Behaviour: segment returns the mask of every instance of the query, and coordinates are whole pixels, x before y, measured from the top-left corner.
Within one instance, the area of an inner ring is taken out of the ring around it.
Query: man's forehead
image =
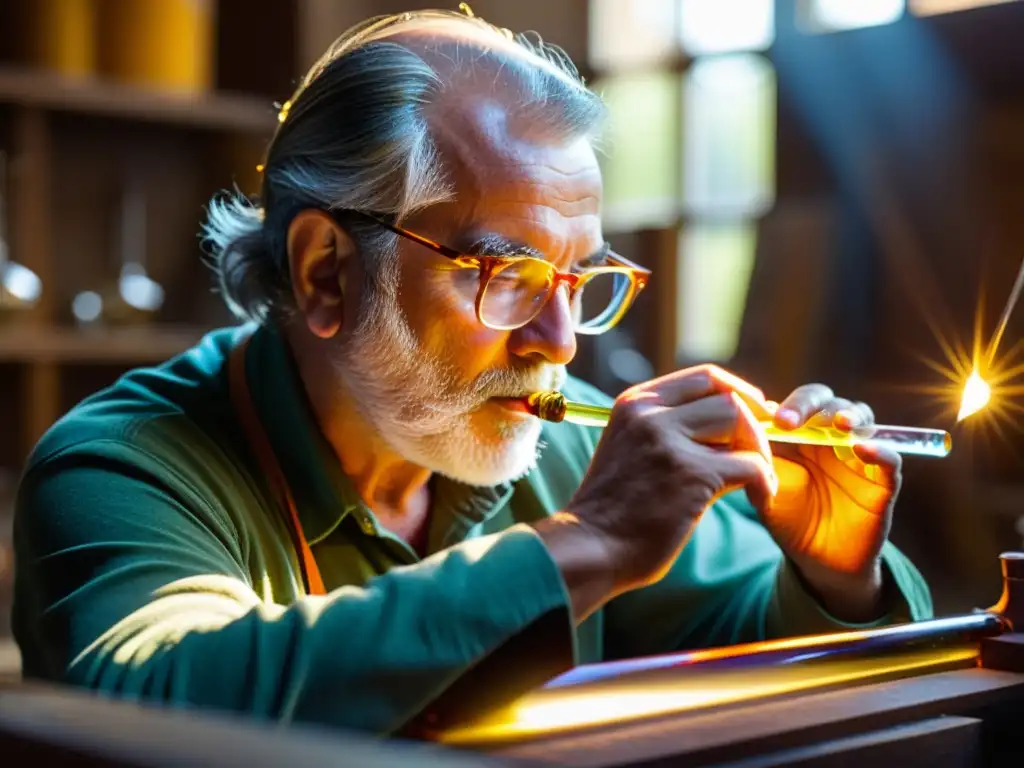
[[[439,110],[431,122],[432,134],[442,164],[460,199],[473,198],[483,200],[494,197],[516,198],[522,202],[541,201],[547,198],[568,202],[601,196],[601,175],[594,151],[586,137],[545,141],[519,135],[511,123],[508,107],[492,100]]]

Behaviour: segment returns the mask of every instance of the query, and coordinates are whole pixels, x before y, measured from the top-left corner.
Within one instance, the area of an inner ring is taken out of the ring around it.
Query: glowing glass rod
[[[991,363],[1008,325],[1009,320],[1016,305],[1021,295],[1022,288],[1024,288],[1024,261],[1022,261],[1008,299],[1001,315],[993,338],[989,345],[988,355],[990,364]]]
[[[828,427],[806,426],[791,430],[784,430],[769,422],[762,422],[769,440],[774,442],[839,447],[849,447],[866,442],[887,447],[901,454],[939,458],[947,456],[952,448],[952,437],[947,431],[899,426],[875,425],[846,431]],[[527,406],[533,415],[550,422],[567,422],[588,426],[602,427],[608,424],[612,408],[568,401],[560,392],[537,392],[526,399]]]

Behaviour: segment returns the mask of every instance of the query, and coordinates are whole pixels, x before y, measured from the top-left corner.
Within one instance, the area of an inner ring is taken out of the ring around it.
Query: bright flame
[[[1024,413],[1024,403],[1019,402],[1024,393],[1024,337],[1016,334],[1013,343],[1001,347],[1008,320],[1024,288],[1024,261],[994,333],[986,342],[984,329],[986,314],[984,293],[979,295],[974,315],[973,343],[968,347],[954,334],[947,334],[933,308],[941,302],[930,302],[921,297],[918,306],[945,359],[933,359],[921,354],[917,355],[923,364],[942,376],[946,382],[898,387],[906,391],[935,398],[942,405],[941,419],[962,421],[972,416],[972,437],[998,437],[1008,451],[1015,455],[1019,452],[1019,443],[1011,439],[1005,427],[1018,433]]]
[[[987,405],[991,396],[991,387],[980,375],[976,367],[971,373],[965,384],[958,414],[957,421],[961,421],[979,411]]]

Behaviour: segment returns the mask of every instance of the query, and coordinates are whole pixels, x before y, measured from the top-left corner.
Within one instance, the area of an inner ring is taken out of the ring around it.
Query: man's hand
[[[764,523],[786,555],[795,563],[810,588],[831,614],[844,621],[864,622],[879,618],[881,611],[882,576],[880,554],[891,525],[894,504],[901,482],[901,456],[890,450],[861,443],[852,449],[775,443],[773,461],[780,487],[771,504],[761,511]],[[774,424],[788,430],[807,424],[830,426],[846,431],[874,423],[874,416],[869,406],[836,397],[828,387],[815,384],[797,388],[775,411]]]
[[[758,507],[766,508],[777,487],[766,435],[760,421],[772,417],[762,393],[746,382],[712,365],[680,371],[629,389],[618,398],[584,480],[563,513],[535,525],[563,573],[578,621],[615,595],[659,580],[675,561],[702,514],[716,498],[741,487]]]

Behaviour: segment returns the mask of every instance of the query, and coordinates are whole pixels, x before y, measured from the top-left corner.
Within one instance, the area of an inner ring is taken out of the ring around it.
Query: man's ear
[[[310,330],[316,336],[326,339],[338,333],[344,322],[346,276],[355,257],[355,246],[349,235],[325,212],[308,208],[297,214],[290,224],[287,235],[287,249],[294,299]]]

